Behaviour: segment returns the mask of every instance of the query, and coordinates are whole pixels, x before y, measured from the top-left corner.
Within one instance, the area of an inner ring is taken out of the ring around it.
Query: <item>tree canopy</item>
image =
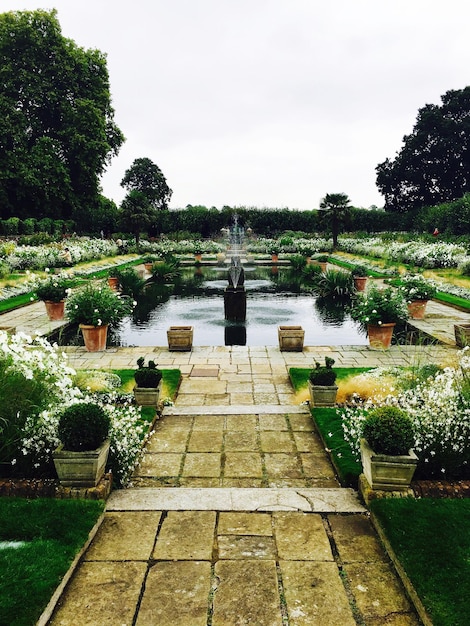
[[[171,199],[172,191],[167,184],[165,177],[159,167],[148,158],[139,158],[134,160],[133,164],[126,172],[121,182],[121,186],[130,191],[138,191],[143,194],[154,209],[168,209],[168,203]]]
[[[403,138],[404,145],[393,160],[387,159],[377,166],[377,186],[385,198],[385,209],[398,212],[403,212],[458,199],[470,190],[470,86],[460,90],[451,90],[441,97],[442,105],[427,104],[419,110],[413,132]]]
[[[89,209],[99,202],[99,178],[112,156],[116,155],[125,138],[113,120],[114,111],[111,105],[106,57],[99,50],[84,50],[62,35],[56,11],[35,10],[0,14],[0,215],[5,218],[10,216],[63,219],[78,218],[83,207]]]
[[[331,227],[333,242],[333,247],[337,249],[338,243],[338,238],[340,227],[347,215],[350,208],[350,200],[346,193],[332,193],[327,195],[321,200],[320,207],[325,212],[322,221],[329,220]]]

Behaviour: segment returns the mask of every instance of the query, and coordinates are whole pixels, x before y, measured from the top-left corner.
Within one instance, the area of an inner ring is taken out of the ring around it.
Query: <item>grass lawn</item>
[[[2,591],[0,595],[0,626],[30,626],[36,622],[77,553],[85,543],[91,529],[103,511],[104,503],[96,501],[40,499],[0,498],[0,577]],[[21,542],[10,547],[5,542]]]
[[[395,553],[406,572],[431,618],[434,626],[468,626],[470,618],[470,499],[405,499],[387,499],[371,501],[370,508],[377,517],[389,540]]]

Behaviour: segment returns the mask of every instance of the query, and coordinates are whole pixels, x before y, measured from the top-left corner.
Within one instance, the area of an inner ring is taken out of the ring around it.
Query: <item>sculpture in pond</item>
[[[235,321],[246,321],[246,293],[244,285],[244,270],[240,263],[239,258],[232,257],[228,275],[228,285],[224,292],[224,311],[226,320]]]

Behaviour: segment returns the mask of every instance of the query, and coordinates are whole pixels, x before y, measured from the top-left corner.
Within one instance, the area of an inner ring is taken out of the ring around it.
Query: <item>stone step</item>
[[[107,502],[106,511],[180,511],[184,510],[201,511],[242,511],[246,512],[291,511],[299,511],[317,513],[364,513],[366,509],[359,500],[357,492],[348,488],[185,488],[130,488],[113,492]]]
[[[259,414],[308,414],[309,410],[308,405],[246,405],[188,406],[178,406],[164,407],[162,416],[173,415],[236,415]]]

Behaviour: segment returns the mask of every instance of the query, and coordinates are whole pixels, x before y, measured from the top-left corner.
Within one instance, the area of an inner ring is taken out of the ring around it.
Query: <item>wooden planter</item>
[[[338,386],[334,385],[329,386],[315,385],[308,381],[308,387],[309,389],[311,406],[316,407],[331,407],[335,406]]]
[[[65,302],[64,300],[59,302],[49,301],[44,301],[46,312],[50,321],[59,321],[64,319]]]
[[[456,345],[462,348],[466,346],[470,345],[470,324],[454,324],[454,330]]]
[[[96,486],[101,479],[105,470],[110,444],[109,438],[100,447],[92,451],[87,451],[75,452],[66,450],[60,445],[53,453],[53,457],[55,468],[61,484],[65,486],[87,487]]]
[[[399,456],[380,454],[376,454],[365,439],[361,439],[361,458],[363,467],[363,471],[372,489],[387,491],[406,491],[410,486],[418,461],[416,454],[411,449],[408,455],[399,455]]]
[[[303,349],[305,332],[301,326],[278,326],[278,334],[279,346],[281,351],[302,351]]]
[[[168,345],[170,351],[189,351],[192,349],[193,335],[193,326],[171,326],[167,331]]]
[[[387,349],[390,347],[394,329],[396,324],[394,323],[385,323],[381,325],[367,325],[367,331],[369,340],[369,344],[371,348],[380,350]]]
[[[407,304],[408,312],[411,318],[419,320],[420,319],[424,319],[426,307],[428,300],[413,300]]]
[[[134,396],[137,405],[146,406],[157,407],[159,399],[160,391],[160,385],[156,387],[147,388],[136,385],[133,389]]]

